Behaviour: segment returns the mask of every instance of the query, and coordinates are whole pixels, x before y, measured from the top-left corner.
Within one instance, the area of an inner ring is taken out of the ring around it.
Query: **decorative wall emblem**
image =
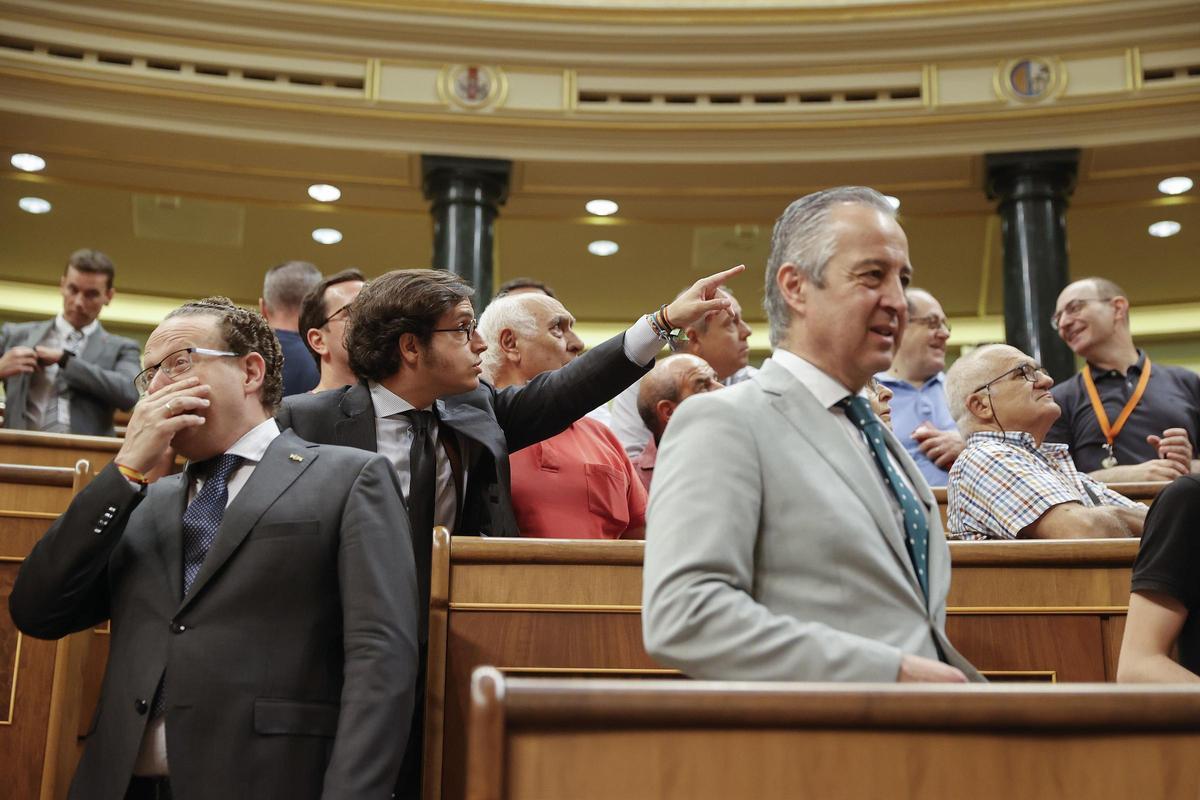
[[[450,65],[443,69],[438,78],[438,93],[442,100],[448,104],[471,110],[481,110],[502,105],[507,95],[507,77],[499,68],[477,65]]]
[[[1037,57],[1026,57],[1012,60],[1001,66],[995,77],[997,94],[1003,99],[1029,103],[1041,102],[1059,96],[1066,87],[1066,70],[1058,59]]]

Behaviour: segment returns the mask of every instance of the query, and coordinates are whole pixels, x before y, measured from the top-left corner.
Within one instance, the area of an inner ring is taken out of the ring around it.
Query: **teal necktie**
[[[906,546],[923,592],[928,597],[927,573],[928,541],[928,525],[925,508],[906,485],[894,467],[888,455],[882,423],[873,413],[866,398],[855,395],[837,402],[845,411],[847,418],[859,428],[866,440],[874,461],[899,504],[902,511]]]

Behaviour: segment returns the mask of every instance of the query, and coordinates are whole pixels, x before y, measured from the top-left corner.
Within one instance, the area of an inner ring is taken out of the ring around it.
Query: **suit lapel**
[[[188,481],[186,473],[162,478],[154,484],[156,490],[150,496],[157,533],[157,546],[171,598],[178,599],[182,597],[182,516],[186,507]]]
[[[180,606],[181,611],[203,591],[204,587],[234,553],[264,513],[318,457],[317,447],[297,438],[289,429],[274,440],[235,499],[226,510],[220,529],[188,594]]]
[[[339,404],[339,410],[345,416],[334,423],[334,444],[376,452],[378,448],[374,409],[369,390],[365,384],[360,383],[352,386],[345,392]]]
[[[798,433],[810,442],[815,450],[833,469],[861,500],[905,571],[916,597],[922,599],[922,592],[898,522],[894,514],[881,477],[873,472],[871,464],[863,458],[859,458],[829,410],[823,407],[811,392],[782,367],[769,360],[755,378],[772,397],[771,404]]]

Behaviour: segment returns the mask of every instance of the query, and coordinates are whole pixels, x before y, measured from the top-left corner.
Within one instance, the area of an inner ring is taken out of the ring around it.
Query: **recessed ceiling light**
[[[615,214],[619,209],[619,205],[614,201],[606,199],[594,199],[587,202],[585,205],[586,210],[590,213],[597,216],[609,216]]]
[[[343,235],[339,230],[331,228],[319,228],[312,231],[312,238],[319,243],[329,245],[338,243],[343,240]]]
[[[20,170],[28,172],[35,172],[43,170],[46,166],[46,162],[42,157],[29,153],[16,153],[9,159],[12,166]]]
[[[1192,179],[1184,176],[1177,176],[1164,179],[1158,183],[1158,188],[1161,193],[1169,195],[1177,195],[1182,194],[1191,190],[1194,184]]]
[[[618,252],[619,246],[616,242],[608,240],[597,240],[589,243],[587,249],[591,254],[599,256],[609,256]]]
[[[328,184],[313,184],[308,187],[308,195],[315,200],[322,202],[334,202],[341,198],[341,191],[338,187]]]
[[[1181,223],[1171,220],[1165,220],[1156,222],[1150,225],[1147,232],[1152,236],[1158,238],[1165,238],[1173,236],[1179,233],[1181,229]]]
[[[23,197],[19,199],[18,204],[21,209],[32,214],[44,214],[49,212],[52,208],[51,203],[43,198],[35,197]]]
[[[893,210],[898,210],[901,204],[900,199],[894,196],[888,195],[884,195],[885,200],[892,206]]]

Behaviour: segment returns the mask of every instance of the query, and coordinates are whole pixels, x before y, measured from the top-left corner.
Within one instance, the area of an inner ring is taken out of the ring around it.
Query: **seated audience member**
[[[311,441],[352,446],[385,454],[396,470],[407,505],[417,566],[420,645],[426,649],[433,526],[442,524],[458,535],[519,536],[511,499],[509,453],[555,435],[645,373],[664,343],[665,331],[646,314],[623,332],[557,370],[542,373],[525,385],[498,390],[479,379],[486,344],[479,335],[471,297],[474,291],[463,279],[442,269],[394,270],[366,284],[351,307],[345,339],[352,369],[359,382],[337,390],[287,397],[276,414],[280,425]],[[667,308],[671,318],[692,322],[704,314],[725,311],[729,301],[715,291],[722,281],[742,271],[739,267],[702,279]],[[419,682],[417,707],[397,793],[399,797],[419,796],[422,722]]]
[[[1179,478],[1161,492],[1148,513],[1140,547],[1133,569],[1129,607],[1120,654],[1117,678],[1119,682],[1200,682],[1200,516],[1200,476],[1190,475]],[[1178,662],[1171,656],[1177,648]]]
[[[98,710],[69,794],[76,798],[264,797],[295,798],[389,798],[398,772],[413,706],[417,661],[416,579],[408,528],[394,475],[385,459],[357,450],[312,444],[279,429],[271,416],[282,388],[280,346],[265,319],[222,298],[207,298],[173,310],[149,336],[138,384],[147,394],[137,403],[119,453],[76,497],[24,561],[9,600],[12,619],[27,635],[56,639],[111,619],[113,635]],[[189,459],[188,469],[147,486],[144,474],[169,446]]]
[[[721,289],[731,304],[728,313],[714,315],[687,325],[671,316],[671,322],[682,330],[682,341],[673,348],[678,352],[695,355],[705,360],[713,369],[723,385],[730,386],[745,380],[752,376],[757,370],[748,366],[750,327],[742,318],[740,305],[727,289]],[[631,459],[635,458],[651,440],[651,432],[646,426],[637,408],[638,384],[634,384],[615,398],[612,404],[610,425]]]
[[[1008,345],[985,345],[958,359],[949,372],[947,382],[948,404],[967,443],[951,470],[948,491],[948,524],[951,538],[967,539],[1060,538],[1097,538],[1141,535],[1146,509],[1075,469],[1066,445],[1046,442],[1046,433],[1061,413],[1050,391],[1054,380],[1024,353]]]
[[[529,277],[517,277],[503,283],[498,289],[494,299],[498,299],[512,294],[531,293],[539,293],[552,298],[556,298],[555,292],[545,283]]]
[[[357,379],[352,372],[344,342],[344,337],[350,303],[356,299],[364,284],[363,274],[358,269],[347,269],[326,278],[304,296],[298,323],[298,330],[306,347],[320,370],[320,380],[312,390],[313,393],[339,388],[356,383]]]
[[[521,536],[544,538],[587,539],[643,538],[646,494],[619,442],[606,426],[586,416],[570,424],[564,431],[510,454],[512,504]],[[518,293],[494,300],[480,316],[479,331],[489,348],[482,353],[484,377],[498,389],[523,385],[541,373],[561,368],[583,352],[583,343],[573,330],[574,319],[558,300],[539,293]]]
[[[682,353],[660,360],[651,371],[641,380],[638,395],[638,412],[653,437],[633,461],[634,468],[645,488],[649,491],[659,444],[668,422],[680,403],[689,396],[722,388],[712,367],[705,361],[697,356]]]
[[[872,410],[890,430],[892,426],[890,404],[894,395],[889,387],[872,377],[868,382],[865,389]]]
[[[283,351],[283,397],[308,392],[319,383],[320,375],[298,330],[301,307],[305,295],[322,280],[322,275],[315,265],[302,261],[289,261],[271,268],[265,275],[262,295],[259,299],[259,311],[275,331]]]
[[[963,441],[948,410],[945,394],[945,366],[946,344],[950,335],[950,325],[939,302],[927,291],[911,287],[906,292],[909,315],[909,322],[890,370],[875,377],[894,393],[891,403],[892,427],[931,486],[946,486],[949,468],[963,448]]]
[[[106,332],[97,317],[114,296],[115,267],[106,255],[96,250],[82,249],[71,253],[60,281],[63,309],[54,319],[0,325],[0,378],[5,386],[6,404],[3,427],[13,429],[106,436],[114,435],[113,418],[115,408],[128,411],[139,399],[131,381],[139,370],[139,347],[135,341]]]
[[[1200,376],[1188,369],[1152,362],[1148,354],[1134,346],[1130,329],[1129,303],[1120,287],[1107,279],[1092,277],[1071,283],[1058,297],[1053,323],[1065,343],[1086,362],[1081,372],[1052,389],[1063,414],[1047,434],[1048,441],[1067,443],[1077,468],[1104,482],[1164,481],[1200,469],[1194,450],[1200,430]]]
[[[775,226],[766,273],[766,305],[774,354],[749,381],[691,398],[674,412],[659,451],[649,506],[643,581],[643,640],[651,658],[698,678],[734,680],[959,682],[983,679],[945,637],[950,558],[933,494],[903,447],[875,416],[861,391],[872,375],[889,367],[908,318],[903,291],[912,273],[906,237],[885,197],[864,187],[840,187],[802,197],[787,208]]]

